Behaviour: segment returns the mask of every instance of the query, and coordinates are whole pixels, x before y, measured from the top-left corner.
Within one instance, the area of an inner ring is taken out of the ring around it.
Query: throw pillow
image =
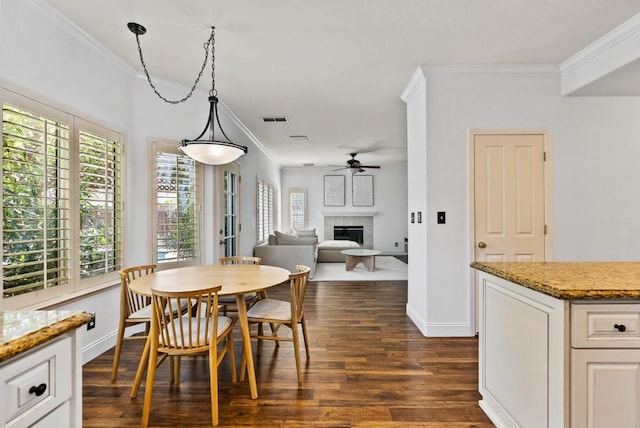
[[[277,243],[276,236],[274,234],[270,234],[268,237],[268,245],[276,245]]]
[[[301,230],[295,230],[295,234],[299,237],[316,237],[316,229],[315,228],[313,229],[309,229],[305,230],[299,229]]]
[[[313,245],[317,244],[317,237],[300,237],[293,235],[284,233],[277,231],[275,231],[276,240],[278,245]]]
[[[274,234],[276,238],[276,244],[280,245],[287,241],[289,241],[297,239],[297,236],[293,234],[286,233],[278,231],[275,231]]]

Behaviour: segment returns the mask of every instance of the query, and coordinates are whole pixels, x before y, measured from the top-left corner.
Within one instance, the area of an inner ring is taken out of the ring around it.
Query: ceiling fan
[[[380,169],[380,165],[362,165],[359,160],[355,159],[357,153],[350,153],[351,159],[347,160],[347,165],[338,169],[334,170],[335,171],[345,169],[349,169],[352,174],[360,173],[365,172],[364,168],[375,169]],[[337,166],[336,164],[331,166]]]

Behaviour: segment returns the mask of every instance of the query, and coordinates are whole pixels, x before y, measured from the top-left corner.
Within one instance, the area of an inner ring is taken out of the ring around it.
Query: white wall
[[[410,196],[407,210],[410,217],[413,212],[414,222],[409,219],[408,227],[409,233],[408,251],[411,256],[411,261],[408,265],[408,283],[406,312],[416,325],[424,327],[427,323],[427,289],[426,285],[427,275],[427,230],[426,226],[428,222],[427,213],[431,211],[427,210],[427,171],[425,167],[427,162],[426,131],[427,104],[426,87],[426,80],[420,69],[414,76],[412,81],[400,97],[407,103],[407,134],[408,184],[408,192]],[[424,217],[421,224],[417,222],[417,215],[420,211]]]
[[[4,86],[88,119],[93,119],[131,135],[133,126],[133,112],[131,94],[134,72],[79,34],[44,3],[15,0],[2,0],[0,19],[0,55],[1,61],[0,74]],[[86,362],[115,344],[114,333],[117,327],[119,300],[119,290],[115,288],[61,307],[65,309],[69,308],[97,313],[97,329],[82,334],[83,358]]]
[[[610,261],[623,260],[640,261],[640,201],[638,190],[640,179],[640,97],[566,97],[561,100],[560,123],[554,142],[554,254],[555,260]]]
[[[640,173],[637,162],[640,157],[640,128],[638,119],[640,97],[562,98],[559,94],[559,77],[546,72],[521,74],[497,70],[493,73],[482,72],[474,76],[471,69],[460,70],[426,67],[427,133],[425,144],[427,149],[427,247],[421,250],[429,272],[425,283],[410,283],[409,287],[424,287],[427,291],[426,322],[418,327],[427,335],[460,335],[462,325],[466,326],[468,335],[474,334],[471,317],[472,297],[469,270],[469,246],[468,165],[469,159],[467,135],[469,129],[532,129],[549,131],[553,142],[553,252],[555,260],[637,260],[640,255],[639,235],[640,199],[636,197]],[[435,223],[436,211],[447,211],[447,224],[439,225]]]
[[[281,230],[288,230],[288,191],[292,188],[306,188],[308,197],[308,228],[315,228],[321,240],[324,235],[324,218],[321,212],[344,212],[346,216],[354,212],[378,212],[374,217],[374,248],[380,250],[385,254],[404,254],[404,239],[407,235],[407,171],[405,166],[385,166],[378,170],[367,170],[366,175],[373,175],[374,199],[374,206],[352,206],[352,186],[351,173],[344,171],[336,171],[332,168],[307,167],[303,168],[282,168],[282,196],[281,215],[282,219]],[[324,175],[345,175],[345,206],[340,207],[332,206],[324,207]]]
[[[42,1],[2,0],[0,12],[0,78],[3,86],[83,117],[117,129],[126,135],[127,174],[126,179],[126,196],[125,265],[151,262],[149,187],[150,178],[148,137],[177,140],[196,137],[205,126],[208,113],[208,88],[204,88],[186,103],[177,106],[166,104],[155,96],[146,81],[137,77],[134,71],[95,42]],[[280,186],[280,166],[259,148],[259,144],[223,106],[219,106],[223,127],[233,142],[249,146],[248,155],[239,162],[243,177],[241,200],[241,222],[243,226],[240,248],[242,254],[251,254],[256,240],[254,219],[256,210],[255,175],[259,174]],[[59,309],[82,310],[96,313],[96,328],[83,334],[83,360],[87,361],[115,345],[119,306],[119,283],[113,288],[60,305]],[[203,262],[210,263],[217,261],[217,233],[213,220],[217,208],[214,196],[217,189],[212,167],[208,165],[205,169],[205,194],[203,208],[205,243]],[[157,81],[160,90],[168,96],[183,96],[189,88]]]

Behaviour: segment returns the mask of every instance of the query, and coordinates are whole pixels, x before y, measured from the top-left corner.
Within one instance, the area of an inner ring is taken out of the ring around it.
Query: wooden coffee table
[[[339,253],[346,255],[346,271],[352,271],[358,263],[362,262],[366,269],[372,272],[375,271],[375,256],[381,254],[381,251],[377,250],[367,249],[347,249],[342,251]]]

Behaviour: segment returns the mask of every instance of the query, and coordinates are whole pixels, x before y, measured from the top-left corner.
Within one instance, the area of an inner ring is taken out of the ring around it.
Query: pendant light
[[[210,38],[204,43],[205,57],[201,69],[189,93],[183,98],[179,100],[170,100],[161,95],[152,82],[144,61],[139,37],[147,32],[144,26],[131,22],[127,24],[130,31],[135,34],[141,63],[149,84],[156,94],[164,101],[171,104],[182,103],[191,97],[205,69],[209,54],[209,47],[211,51],[211,69],[212,87],[209,93],[209,114],[207,123],[203,131],[195,139],[183,139],[179,146],[180,150],[192,159],[205,164],[218,165],[230,163],[248,152],[247,147],[233,143],[221,127],[218,111],[218,99],[215,87],[215,27],[212,27]]]

